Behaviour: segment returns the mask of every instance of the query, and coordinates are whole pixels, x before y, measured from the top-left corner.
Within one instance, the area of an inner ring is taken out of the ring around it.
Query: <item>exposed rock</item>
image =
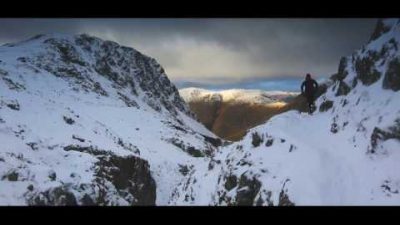
[[[45,43],[49,43],[55,47],[60,52],[61,60],[68,64],[70,63],[77,64],[81,66],[85,66],[86,65],[79,55],[75,47],[70,43],[66,41],[61,41],[56,39],[50,38],[45,41]]]
[[[341,81],[340,80],[339,85],[337,91],[335,95],[336,96],[340,96],[347,95],[349,93],[351,89],[345,82]]]
[[[9,88],[9,89],[13,90],[22,91],[20,90],[25,90],[25,86],[17,82],[15,82],[11,79],[6,77],[1,78],[4,80],[6,84]]]
[[[73,139],[77,140],[81,142],[85,142],[85,139],[83,138],[81,138],[75,135],[72,135],[72,139]]]
[[[362,58],[357,58],[355,64],[355,69],[357,73],[357,78],[360,79],[363,84],[368,86],[376,82],[380,78],[382,74],[378,71],[377,70],[375,66],[376,59],[375,54],[371,52],[366,56]]]
[[[218,147],[222,145],[222,140],[219,138],[213,138],[208,136],[202,135],[203,136],[205,141],[211,144],[215,147]]]
[[[179,171],[182,175],[186,176],[190,171],[189,167],[186,165],[179,165]]]
[[[235,187],[237,186],[237,177],[235,175],[231,175],[227,177],[226,176],[226,181],[224,185],[224,187],[225,187],[227,191],[229,191]]]
[[[342,101],[341,99],[341,103],[342,107],[343,107],[349,103],[347,99],[343,99]]]
[[[64,116],[63,117],[64,121],[68,124],[71,125],[75,123],[75,121],[71,118]]]
[[[7,104],[7,105],[10,109],[18,111],[20,110],[20,106],[18,102],[14,101]]]
[[[34,190],[34,186],[31,184],[30,185],[29,184],[27,188],[29,191],[33,191]]]
[[[390,27],[385,26],[384,21],[383,23],[382,19],[379,19],[376,24],[375,29],[372,34],[370,38],[369,42],[376,40],[378,38],[383,34],[389,31],[390,29]]]
[[[329,110],[329,109],[333,107],[333,101],[327,100],[322,103],[321,104],[319,110],[321,112],[325,112]]]
[[[266,142],[265,146],[268,147],[272,145],[274,140],[273,138],[268,138]]]
[[[399,194],[399,190],[394,187],[392,186],[394,186],[391,181],[387,180],[385,180],[383,184],[382,183],[381,187],[384,191],[385,193],[392,194]]]
[[[347,59],[346,57],[342,57],[340,60],[338,69],[338,73],[336,75],[334,80],[336,80],[343,81],[343,80],[348,74],[347,69],[346,71],[347,63]]]
[[[134,199],[131,203],[133,205],[155,205],[156,195],[156,184],[150,173],[148,162],[135,156],[122,157],[114,155],[108,155],[99,157],[100,161],[97,163],[98,167],[97,174],[98,177],[111,181],[117,190],[121,192],[126,192],[131,195]]]
[[[187,144],[187,145],[182,141],[175,138],[171,138],[173,139],[169,139],[168,142],[172,143],[172,144],[181,149],[185,152],[186,152],[191,155],[195,157],[204,157],[205,155],[201,150],[197,149],[194,147]]]
[[[396,91],[400,90],[400,59],[398,58],[396,58],[396,59],[390,62],[388,66],[388,68],[385,74],[383,82],[383,88],[386,89],[390,89],[394,91]]]
[[[251,206],[255,204],[255,198],[257,195],[261,187],[261,182],[259,181],[254,177],[251,179],[247,178],[246,174],[242,174],[240,178],[239,183],[238,190],[236,198],[236,205],[243,206]]]
[[[197,149],[192,146],[190,146],[186,149],[187,153],[188,153],[193,156],[196,157],[204,157],[204,155],[201,151]]]
[[[48,176],[51,181],[55,181],[57,176],[56,177],[56,172],[54,171],[50,171]]]
[[[385,141],[389,139],[396,139],[400,141],[400,119],[396,119],[394,125],[390,127],[386,130],[381,129],[377,127],[375,127],[371,135],[371,146],[368,152],[373,153],[375,153],[377,149],[379,141],[380,142]]]
[[[38,146],[37,143],[33,142],[28,142],[30,143],[26,143],[31,149],[35,151],[38,150]]]
[[[95,178],[91,184],[85,184],[77,185],[67,184],[54,188],[30,194],[28,200],[28,205],[104,205],[117,204],[116,199],[121,198],[133,205],[155,205],[156,193],[156,185],[154,180],[151,175],[148,162],[138,157],[132,156],[128,156],[124,157],[115,155],[107,151],[99,151],[105,154],[94,155],[100,160],[96,163],[95,174]],[[55,180],[56,176],[54,171],[50,171],[49,176],[50,180]],[[33,187],[28,189],[32,191]],[[77,194],[82,192],[83,195]]]
[[[118,95],[119,95],[121,100],[125,103],[127,107],[134,107],[139,108],[139,105],[132,99],[131,99],[125,95],[119,92],[118,91]]]
[[[97,147],[91,146],[85,146],[73,145],[69,145],[62,148],[66,151],[75,151],[87,153],[96,156],[101,155],[105,155],[110,154],[110,152],[105,150],[99,149]]]
[[[47,191],[38,193],[27,200],[28,204],[30,205],[43,206],[47,205],[52,206],[73,206],[77,205],[77,201],[74,194],[71,192],[67,186],[61,186],[59,187],[51,188]]]
[[[295,204],[291,201],[290,200],[287,194],[282,190],[281,191],[279,195],[279,201],[278,206],[294,206]]]
[[[263,141],[263,137],[261,136],[256,132],[255,131],[252,135],[252,143],[253,147],[257,147],[260,146],[260,145]]]
[[[335,134],[336,133],[338,132],[338,127],[337,123],[333,122],[331,125],[331,127],[330,131]]]
[[[108,96],[108,94],[102,87],[99,82],[95,82],[93,85],[93,88],[94,92],[95,92],[103,96]]]
[[[81,205],[86,206],[95,206],[96,204],[91,197],[87,194],[85,194],[81,200],[80,199]]]
[[[295,146],[291,144],[289,150],[289,152],[291,152],[296,149],[296,146]]]
[[[6,180],[10,181],[18,181],[19,175],[19,173],[17,171],[13,170],[9,172],[5,175],[3,175],[2,180],[8,179]]]

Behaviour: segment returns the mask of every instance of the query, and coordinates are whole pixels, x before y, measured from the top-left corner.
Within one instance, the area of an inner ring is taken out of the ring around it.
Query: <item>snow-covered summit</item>
[[[109,94],[102,89],[104,88],[93,80],[93,76],[99,75],[112,83],[108,84],[120,89],[121,99],[125,99],[128,104],[135,105],[134,101],[130,101],[129,97],[125,98],[127,92],[137,96],[151,107],[158,111],[167,111],[175,116],[178,110],[190,116],[190,112],[186,105],[180,97],[176,87],[170,82],[163,69],[154,59],[144,55],[138,51],[132,48],[123,46],[111,41],[106,41],[85,34],[77,35],[53,34],[39,35],[24,41],[13,44],[6,44],[0,48],[0,52],[8,64],[13,64],[16,66],[31,67],[32,72],[35,72],[34,68],[36,67],[63,79],[67,79],[72,85],[86,92],[94,91],[104,96]]]
[[[233,89],[217,91],[212,91],[204,89],[191,87],[191,88],[180,89],[179,92],[183,99],[187,102],[191,102],[202,101],[206,98],[209,98],[215,101],[220,101],[229,102],[233,101],[237,103],[239,102],[248,103],[266,104],[284,100],[291,97],[297,96],[299,93],[294,92],[274,91],[268,91],[245,89]]]

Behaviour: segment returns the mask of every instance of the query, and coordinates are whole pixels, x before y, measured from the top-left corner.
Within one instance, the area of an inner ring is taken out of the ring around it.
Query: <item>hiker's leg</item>
[[[314,95],[310,95],[309,102],[310,100],[310,111],[313,112],[314,110],[315,104],[314,99]]]
[[[312,98],[309,94],[307,97],[307,101],[310,115],[312,111],[312,103],[313,105],[312,100]]]

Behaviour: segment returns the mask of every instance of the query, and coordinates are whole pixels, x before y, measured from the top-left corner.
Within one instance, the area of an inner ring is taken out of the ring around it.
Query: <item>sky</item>
[[[37,34],[50,33],[81,34],[85,33],[109,40],[115,41],[120,44],[135,48],[143,53],[156,59],[164,68],[169,78],[174,82],[181,84],[189,82],[202,83],[210,85],[218,84],[222,85],[236,83],[252,83],[257,84],[261,80],[271,80],[291,78],[303,78],[306,73],[311,73],[315,78],[327,77],[336,72],[340,57],[349,55],[368,41],[376,23],[376,19],[274,19],[270,18],[258,19],[226,19],[184,18],[168,19],[164,18],[120,19],[64,19],[2,18],[0,22],[0,44],[20,41],[31,37]]]

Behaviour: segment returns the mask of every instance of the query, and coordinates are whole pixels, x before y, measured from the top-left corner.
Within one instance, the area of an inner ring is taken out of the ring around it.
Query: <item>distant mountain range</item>
[[[234,89],[219,91],[213,91],[197,88],[185,88],[179,90],[180,95],[188,104],[190,108],[196,115],[199,120],[209,129],[222,138],[233,141],[238,140],[244,136],[248,129],[263,123],[273,116],[288,110],[287,103],[292,101],[298,96],[299,92],[269,91],[238,89]]]
[[[297,77],[275,78],[266,78],[250,79],[232,82],[223,82],[221,81],[213,83],[207,82],[200,82],[186,81],[178,80],[174,82],[178,89],[188,88],[192,87],[215,91],[234,89],[254,89],[266,91],[275,91],[300,92],[300,85],[304,78],[301,76]],[[320,82],[326,78],[323,77],[317,80]]]

